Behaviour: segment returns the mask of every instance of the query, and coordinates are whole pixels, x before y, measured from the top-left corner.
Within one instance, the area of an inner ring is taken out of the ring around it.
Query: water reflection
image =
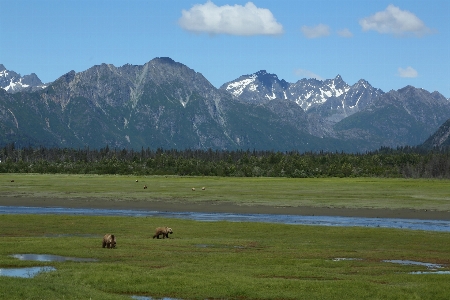
[[[396,263],[396,264],[407,265],[413,265],[424,266],[429,270],[427,271],[418,271],[410,272],[409,274],[437,274],[441,275],[450,274],[450,271],[438,271],[438,269],[444,268],[444,266],[439,264],[430,263],[422,262],[407,260],[383,260],[383,262]]]
[[[278,223],[297,225],[336,226],[382,227],[383,228],[396,228],[417,230],[450,232],[450,221],[436,220],[403,219],[383,218],[340,217],[330,216],[312,216],[290,215],[254,214],[213,213],[185,212],[163,212],[157,211],[123,210],[92,209],[70,208],[33,207],[0,206],[0,214],[47,214],[70,215],[101,216],[122,216],[145,217],[156,216],[154,217],[176,218],[210,222],[215,221],[248,222],[255,222]]]
[[[387,262],[392,263],[404,265],[413,265],[424,266],[428,269],[431,270],[435,270],[445,267],[443,266],[438,264],[421,262],[408,260],[383,260],[383,262]]]
[[[446,275],[450,275],[450,271],[417,271],[415,272],[411,272],[408,274],[431,274]]]
[[[63,262],[67,261],[84,262],[94,262],[98,261],[97,259],[87,258],[68,257],[56,255],[42,254],[13,254],[15,255],[11,255],[11,256],[20,260],[44,261],[50,261]]]
[[[16,277],[25,278],[31,278],[43,272],[48,272],[57,270],[53,267],[47,266],[43,266],[45,267],[40,267],[18,268],[3,268],[5,269],[0,268],[0,276]]]
[[[423,266],[427,268],[427,271],[415,271],[407,273],[409,274],[414,274],[418,275],[423,274],[434,274],[443,275],[450,274],[450,271],[437,270],[446,267],[443,265],[431,263],[421,262],[409,260],[382,260],[382,262],[395,263],[395,264],[408,265]],[[331,260],[338,262],[339,261],[346,261],[361,260],[363,259],[357,258],[335,258]]]

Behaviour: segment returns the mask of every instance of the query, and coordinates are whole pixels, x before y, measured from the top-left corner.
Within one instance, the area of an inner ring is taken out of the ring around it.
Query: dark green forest
[[[16,148],[13,143],[0,148],[0,173],[103,174],[138,175],[218,176],[249,177],[284,177],[303,178],[326,177],[381,177],[404,178],[450,178],[450,150],[425,150],[413,147],[385,148],[370,152],[359,154],[320,152],[312,152],[300,153],[295,151],[283,152],[249,150],[229,151],[197,150],[171,150],[143,148],[139,151],[126,149],[112,149],[107,146],[100,149],[83,149],[32,147]]]

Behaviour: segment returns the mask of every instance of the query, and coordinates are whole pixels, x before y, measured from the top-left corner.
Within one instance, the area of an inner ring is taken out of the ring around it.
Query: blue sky
[[[44,82],[50,82],[72,70],[80,72],[98,64],[105,63],[121,66],[127,63],[142,65],[156,57],[169,57],[201,73],[216,87],[243,75],[265,70],[290,83],[304,78],[330,79],[339,74],[350,86],[362,78],[383,91],[396,90],[408,85],[439,92],[450,98],[450,0],[401,0],[395,1],[373,0],[256,0],[252,1],[226,0],[0,0],[0,64],[23,75],[34,73]]]

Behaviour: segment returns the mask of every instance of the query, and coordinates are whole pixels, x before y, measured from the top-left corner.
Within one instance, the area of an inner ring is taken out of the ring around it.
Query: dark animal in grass
[[[103,238],[102,247],[105,248],[115,248],[116,246],[116,240],[115,236],[110,234],[106,234]]]
[[[169,234],[172,234],[173,232],[171,228],[167,227],[158,227],[157,229],[156,227],[155,234],[153,236],[154,239],[156,237],[157,239],[161,238],[158,236],[162,235],[164,240],[165,237],[169,238]]]

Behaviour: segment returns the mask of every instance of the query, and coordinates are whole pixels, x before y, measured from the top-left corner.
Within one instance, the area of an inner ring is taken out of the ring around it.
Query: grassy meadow
[[[133,296],[146,296],[155,299],[166,297],[181,299],[447,299],[450,294],[449,274],[410,274],[416,271],[428,271],[425,266],[389,263],[384,260],[400,260],[439,264],[443,266],[439,271],[450,271],[450,232],[434,232],[380,228],[311,226],[242,222],[207,222],[155,217],[68,216],[62,215],[0,215],[0,269],[42,266],[55,266],[56,271],[42,273],[33,278],[20,278],[0,276],[0,299],[129,299]],[[358,207],[450,210],[448,181],[362,178],[348,179],[225,178],[203,177],[145,177],[123,176],[10,174],[0,174],[0,197],[18,198],[37,197],[43,198],[126,201],[227,202],[243,205]],[[94,259],[99,260],[94,262],[54,262],[22,261],[10,256],[14,254],[45,254]],[[170,226],[174,232],[169,239],[151,239],[156,226]],[[114,233],[117,237],[117,249],[107,249],[100,247],[104,233]]]
[[[21,197],[35,197],[57,199],[79,199],[89,201],[100,199],[114,201],[150,201],[156,200],[178,202],[227,202],[240,205],[299,206],[366,208],[405,208],[450,211],[449,180],[405,179],[367,178],[311,178],[305,179],[283,178],[252,178],[155,176],[141,177],[137,176],[89,175],[48,175],[26,174],[0,174],[0,197]],[[201,187],[206,187],[206,191],[201,191]],[[190,191],[192,187],[196,188],[195,192]],[[145,184],[148,188],[142,189]]]
[[[41,266],[54,266],[56,271],[40,274],[33,278],[0,277],[0,299],[131,299],[131,295],[157,298],[168,297],[182,299],[446,299],[450,293],[449,275],[409,274],[414,271],[427,271],[426,267],[389,263],[382,260],[409,260],[443,265],[442,271],[450,271],[450,233],[375,228],[303,226],[259,223],[207,222],[149,217],[102,217],[35,215],[2,215],[0,219],[0,268],[11,268]],[[63,256],[99,259],[95,262],[52,262],[22,261],[9,256],[26,253],[59,255]],[[152,239],[153,228],[164,225],[172,227],[174,232],[169,239]],[[117,235],[117,249],[101,248],[102,235],[108,231]]]

